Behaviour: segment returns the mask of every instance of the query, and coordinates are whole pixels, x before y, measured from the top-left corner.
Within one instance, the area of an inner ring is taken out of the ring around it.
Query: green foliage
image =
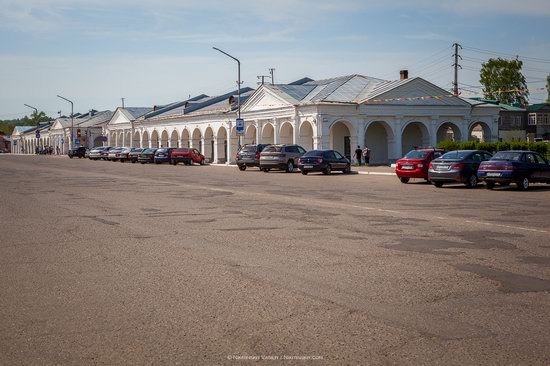
[[[30,117],[26,116],[20,119],[4,120],[0,120],[0,133],[8,134],[12,133],[15,126],[35,126],[41,122],[47,122],[53,120],[52,118],[48,116],[42,111],[38,112],[39,113],[33,112]]]
[[[490,59],[486,62],[482,64],[482,68],[480,72],[480,81],[483,86],[484,97],[487,99],[495,100],[505,104],[517,104],[522,105],[527,103],[529,92],[527,87],[525,78],[521,71],[523,63],[521,60],[508,60],[500,58]],[[512,92],[511,90],[518,90]]]
[[[542,142],[537,142],[535,143],[523,141],[504,142],[488,142],[466,141],[458,143],[453,141],[443,141],[437,144],[437,147],[448,151],[455,150],[483,150],[491,152],[511,150],[524,150],[535,151],[544,156],[550,155],[550,144]]]

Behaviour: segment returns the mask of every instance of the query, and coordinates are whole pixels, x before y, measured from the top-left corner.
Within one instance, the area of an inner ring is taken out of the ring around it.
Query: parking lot
[[[252,363],[257,361],[322,364],[550,364],[550,185],[536,185],[526,192],[507,187],[466,189],[462,184],[437,188],[420,181],[402,185],[395,176],[336,173],[332,175],[272,172],[264,173],[253,167],[241,172],[236,167],[133,164],[47,156],[0,156],[0,190],[2,229],[0,236],[0,351],[3,364],[223,364]]]

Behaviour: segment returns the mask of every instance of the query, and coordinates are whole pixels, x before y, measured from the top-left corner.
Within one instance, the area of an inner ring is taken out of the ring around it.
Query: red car
[[[205,156],[200,153],[197,149],[193,148],[177,148],[172,150],[170,157],[170,164],[176,165],[180,162],[186,165],[192,165],[193,163],[197,163],[204,166],[205,160]]]
[[[402,183],[408,183],[411,178],[420,178],[428,181],[428,173],[429,165],[432,160],[441,156],[446,151],[435,149],[414,149],[407,153],[403,158],[398,160],[396,164],[396,174]]]

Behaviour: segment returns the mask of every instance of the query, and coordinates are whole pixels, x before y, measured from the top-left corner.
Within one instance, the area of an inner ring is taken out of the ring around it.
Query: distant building
[[[527,109],[527,139],[532,142],[539,140],[550,140],[550,104],[546,103],[542,103],[530,105]]]
[[[10,136],[8,135],[0,135],[0,150],[2,150],[4,152],[11,152],[11,145],[12,141]]]

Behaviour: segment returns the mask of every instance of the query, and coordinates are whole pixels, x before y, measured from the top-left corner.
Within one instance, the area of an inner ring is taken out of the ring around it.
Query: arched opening
[[[212,128],[208,127],[205,132],[204,143],[205,143],[203,155],[204,155],[208,162],[213,162],[214,145],[215,143]]]
[[[192,135],[192,146],[193,148],[197,148],[202,154],[203,152],[203,148],[201,140],[201,131],[197,128],[195,128]]]
[[[335,150],[341,153],[349,159],[351,160],[351,136],[352,138],[351,130],[351,126],[349,126],[344,122],[335,122],[331,127],[330,132],[330,147]]]
[[[152,148],[159,148],[160,146],[159,136],[157,131],[156,130],[153,130],[152,134],[151,132],[151,144],[150,144]]]
[[[446,122],[439,126],[437,131],[436,138],[437,143],[444,141],[453,141],[457,142],[461,141],[461,136],[460,129],[454,123]]]
[[[292,144],[293,142],[293,137],[294,129],[291,123],[289,122],[285,122],[281,125],[280,130],[280,140],[279,138],[280,143],[285,144]]]
[[[304,149],[308,150],[312,150],[314,145],[313,140],[313,127],[310,121],[305,121],[301,123],[299,130],[299,135],[298,144],[302,146]]]
[[[163,130],[161,134],[161,138],[160,147],[168,147],[169,140],[168,133],[166,130]]]
[[[249,125],[247,129],[246,130],[244,138],[244,144],[252,144],[256,143],[257,128],[253,125]]]
[[[109,145],[113,147],[117,146],[117,135],[115,131],[114,131],[109,134],[109,142],[108,140]]]
[[[486,123],[482,122],[475,122],[470,126],[469,131],[469,140],[471,141],[486,142],[490,142],[491,138],[491,132],[490,128]]]
[[[132,137],[131,131],[127,131],[125,135],[124,146],[127,147],[131,145]]]
[[[185,128],[182,132],[182,138],[181,147],[190,147],[190,140],[189,131],[186,129]]]
[[[124,134],[123,132],[119,132],[117,135],[117,147],[123,147],[124,145]]]
[[[428,146],[430,141],[429,136],[428,130],[425,125],[420,122],[411,122],[403,128],[402,137],[402,155],[404,155],[411,150],[418,147],[424,146]]]
[[[97,147],[102,146],[102,136],[98,136],[94,139],[93,143],[93,147]]]
[[[274,144],[274,128],[272,124],[268,123],[266,123],[263,127],[261,137],[261,142],[259,143],[266,144]]]
[[[390,126],[386,122],[376,121],[369,124],[365,132],[364,143],[370,150],[370,164],[387,164],[389,161],[389,141],[393,139],[393,133]]]
[[[173,130],[170,136],[169,146],[172,147],[179,147],[178,144],[178,134],[177,130]]]
[[[149,134],[146,130],[142,132],[141,137],[141,147],[144,148],[148,148],[150,147],[149,140]]]
[[[217,143],[216,146],[218,159],[218,163],[222,164],[227,162],[228,155],[227,144],[227,132],[226,128],[222,126],[223,127],[220,127],[217,133],[217,140],[216,138]]]
[[[139,131],[135,131],[133,135],[132,142],[132,147],[142,147],[141,142],[140,135]]]

